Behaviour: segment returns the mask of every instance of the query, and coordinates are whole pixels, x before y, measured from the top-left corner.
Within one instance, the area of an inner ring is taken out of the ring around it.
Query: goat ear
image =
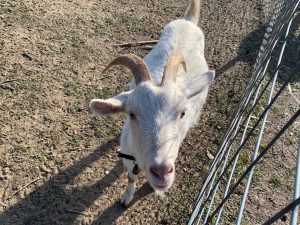
[[[98,99],[94,99],[90,102],[89,106],[93,113],[98,116],[102,116],[114,113],[116,113],[124,111],[124,104],[131,92],[125,92],[106,100]]]
[[[209,71],[191,80],[190,80],[183,84],[184,88],[183,86],[185,92],[188,99],[195,96],[195,95],[199,94],[208,88],[214,79],[215,75],[215,71],[213,70],[209,70]]]

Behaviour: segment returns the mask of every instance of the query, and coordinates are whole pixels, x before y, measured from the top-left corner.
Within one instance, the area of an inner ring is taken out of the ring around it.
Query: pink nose
[[[151,174],[155,177],[160,178],[158,179],[163,179],[169,174],[173,172],[173,166],[170,164],[164,164],[160,165],[155,165],[151,166],[149,170],[150,170]]]

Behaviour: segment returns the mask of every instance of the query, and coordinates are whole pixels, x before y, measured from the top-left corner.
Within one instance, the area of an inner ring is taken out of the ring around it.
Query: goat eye
[[[181,119],[185,116],[185,112],[182,112],[180,116]]]
[[[132,120],[136,119],[136,117],[134,113],[130,113],[129,115]]]

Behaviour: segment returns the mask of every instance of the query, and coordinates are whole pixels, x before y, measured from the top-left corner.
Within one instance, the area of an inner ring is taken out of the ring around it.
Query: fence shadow
[[[115,201],[114,204],[109,207],[102,213],[99,216],[92,224],[92,225],[107,224],[113,224],[116,220],[122,213],[126,211],[120,204],[119,201]],[[149,194],[153,192],[153,190],[147,181],[140,189],[139,189],[135,192],[133,201],[132,201],[131,205],[132,205],[140,199],[144,198],[145,197]]]
[[[75,213],[67,213],[66,209],[75,205],[76,206],[75,210],[80,212],[91,206],[95,199],[99,197],[107,187],[119,177],[123,170],[123,167],[120,160],[110,172],[93,185],[82,188],[72,188],[69,192],[65,191],[66,187],[74,182],[75,177],[81,173],[87,167],[102,157],[111,149],[119,144],[119,135],[102,145],[93,152],[79,161],[75,163],[59,173],[44,184],[36,189],[25,198],[14,205],[6,209],[0,216],[0,224],[23,224],[27,225],[44,224],[73,224],[79,215]],[[142,196],[149,193],[142,190],[138,193]],[[113,219],[117,218],[118,214],[115,214]]]
[[[288,38],[287,43],[282,62],[280,69],[279,77],[278,82],[283,83],[290,73],[295,73],[294,79],[290,83],[295,83],[300,81],[300,63],[298,59],[300,54],[300,39],[299,32],[300,16],[299,12],[294,19],[290,31],[290,35]],[[216,69],[216,74],[218,78],[229,69],[234,66],[237,62],[242,61],[248,63],[251,67],[255,64],[262,41],[268,25],[267,23],[262,25],[256,29],[251,32],[242,40],[237,53],[237,56],[219,68]],[[276,68],[277,58],[272,58],[271,63],[273,64],[272,68]],[[275,48],[274,51],[278,52],[281,48]]]
[[[246,62],[247,63],[252,66],[254,65],[259,51],[260,46],[262,43],[262,41],[267,25],[265,24],[249,33],[245,38],[243,38],[240,44],[239,48],[237,52],[237,56],[219,68],[216,69],[217,78],[219,77],[229,69],[234,66],[240,61]]]
[[[289,82],[293,84],[300,81],[300,62],[299,58],[300,52],[300,9],[298,9],[298,12],[294,18],[294,19],[291,26],[289,35],[287,39],[286,47],[282,58],[282,62],[280,67],[280,71],[278,77],[278,81],[283,84],[285,80],[291,75],[293,75],[293,79]]]

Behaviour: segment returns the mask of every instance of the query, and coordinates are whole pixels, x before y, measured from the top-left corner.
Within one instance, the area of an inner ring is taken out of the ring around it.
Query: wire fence
[[[296,123],[300,113],[300,106],[298,100],[296,99],[298,106],[293,112],[293,115],[288,116],[283,123],[278,123],[276,127],[271,131],[267,131],[269,120],[269,114],[276,105],[281,104],[283,93],[292,82],[300,78],[299,65],[289,64],[291,56],[284,53],[290,48],[295,48],[295,46],[288,46],[293,37],[293,27],[299,26],[297,16],[299,16],[299,0],[265,0],[265,13],[268,23],[262,44],[259,50],[258,57],[251,76],[225,135],[210,167],[206,178],[196,200],[193,211],[189,219],[188,224],[233,224],[226,221],[228,210],[233,217],[235,224],[243,224],[243,217],[247,204],[249,193],[256,167],[266,156],[276,144],[276,143],[284,134],[288,130]],[[291,212],[290,221],[291,225],[297,225],[300,200],[300,141],[299,137],[295,137],[299,143],[293,150],[298,151],[295,158],[295,168],[294,191],[291,202],[276,213],[266,218],[262,224],[272,224],[287,213]],[[252,159],[245,163],[245,155],[245,154]],[[285,61],[285,57],[290,57],[286,60]],[[299,46],[297,51],[299,55]],[[242,194],[237,195],[238,192]]]

